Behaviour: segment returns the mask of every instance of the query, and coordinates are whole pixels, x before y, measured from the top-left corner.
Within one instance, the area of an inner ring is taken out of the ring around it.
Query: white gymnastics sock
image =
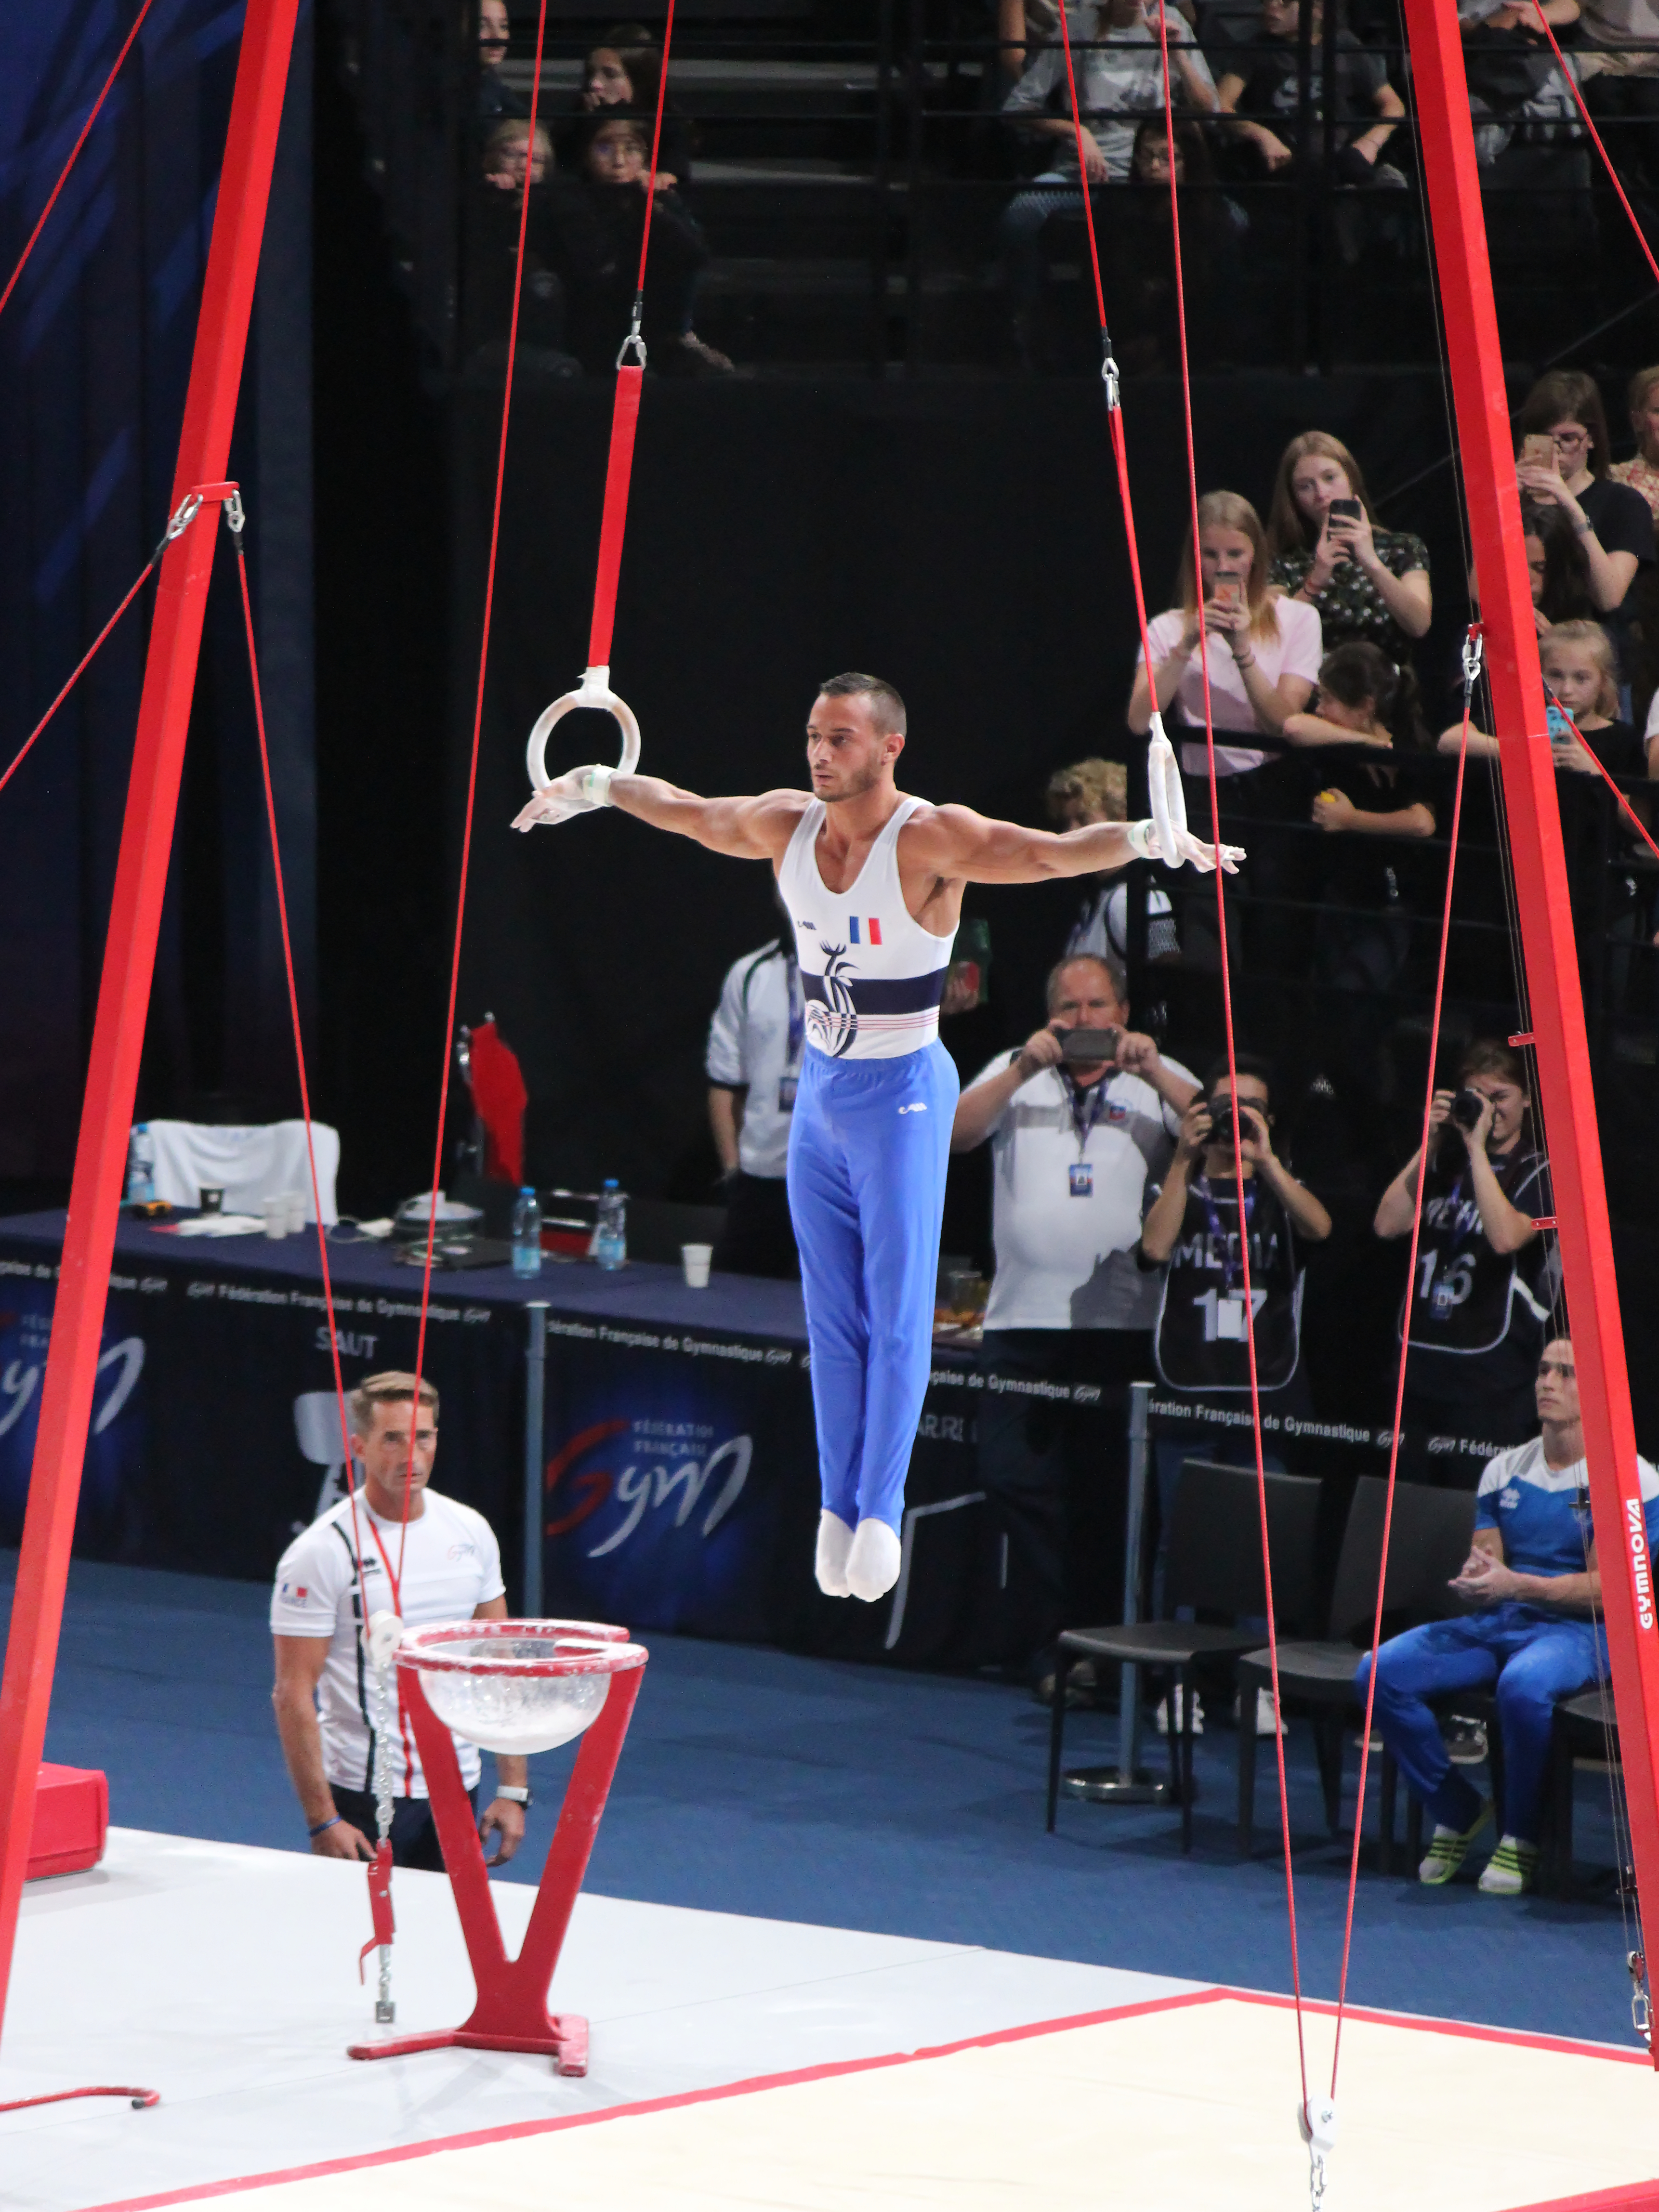
[[[850,1594],[848,1576],[848,1556],[854,1540],[854,1533],[839,1516],[825,1509],[821,1514],[815,1561],[816,1579],[821,1590],[829,1596],[845,1597]]]
[[[846,1559],[845,1584],[852,1595],[872,1602],[892,1589],[898,1579],[902,1554],[899,1537],[886,1523],[872,1518],[860,1519]]]

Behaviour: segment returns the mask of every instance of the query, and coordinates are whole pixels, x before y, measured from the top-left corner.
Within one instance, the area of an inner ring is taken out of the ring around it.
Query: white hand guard
[[[1187,862],[1202,872],[1213,872],[1218,863],[1226,872],[1234,872],[1245,856],[1243,849],[1225,845],[1212,846],[1194,838],[1189,832],[1179,767],[1159,716],[1155,711],[1151,719],[1148,752],[1148,779],[1152,819],[1150,824],[1133,825],[1133,829],[1152,833],[1146,841],[1147,853],[1173,867]]]
[[[575,815],[610,804],[609,787],[614,770],[597,764],[572,769],[538,791],[514,818],[512,826],[523,832],[540,824],[556,825]]]

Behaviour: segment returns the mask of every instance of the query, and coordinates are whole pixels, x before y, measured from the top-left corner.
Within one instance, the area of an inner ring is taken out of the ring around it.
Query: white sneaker
[[[1166,1736],[1170,1731],[1170,1707],[1173,1701],[1176,1729],[1179,1730],[1182,1721],[1184,1696],[1190,1693],[1178,1687],[1158,1704],[1155,1711],[1155,1722],[1158,1733]],[[1201,1700],[1195,1692],[1190,1692],[1192,1698],[1191,1732],[1195,1736],[1204,1734],[1204,1717]]]
[[[854,1533],[839,1516],[825,1509],[821,1513],[815,1560],[815,1575],[819,1588],[825,1595],[843,1598],[850,1594],[848,1575],[848,1562]]]
[[[892,1589],[898,1578],[902,1557],[901,1539],[887,1524],[873,1518],[860,1519],[846,1559],[846,1587],[850,1595],[872,1603]]]
[[[1488,1895],[1520,1896],[1534,1887],[1539,1859],[1539,1847],[1514,1835],[1509,1833],[1503,1836],[1476,1885],[1481,1893]]]
[[[1260,1686],[1256,1694],[1255,1720],[1255,1733],[1258,1738],[1274,1736],[1278,1731],[1276,1728],[1272,1692],[1270,1688]],[[1235,1722],[1243,1726],[1243,1694],[1241,1691],[1235,1705]]]

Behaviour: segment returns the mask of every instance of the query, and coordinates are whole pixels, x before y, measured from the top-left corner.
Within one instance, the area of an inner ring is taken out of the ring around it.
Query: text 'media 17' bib
[[[915,1052],[933,1042],[954,935],[940,937],[921,927],[905,907],[896,860],[896,842],[902,826],[925,801],[911,797],[901,802],[877,839],[856,880],[842,892],[826,890],[817,867],[815,849],[827,812],[823,801],[811,800],[791,840],[778,874],[781,892],[795,927],[808,1043],[822,1054],[841,1060],[895,1058]]]

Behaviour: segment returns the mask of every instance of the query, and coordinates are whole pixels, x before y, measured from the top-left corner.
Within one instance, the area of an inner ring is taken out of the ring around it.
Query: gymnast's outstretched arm
[[[934,870],[941,878],[989,884],[1015,884],[1078,876],[1120,868],[1136,859],[1158,856],[1151,823],[1092,823],[1064,832],[1050,832],[987,817],[962,805],[935,805],[914,816],[902,832],[905,862]],[[1184,858],[1212,870],[1215,848],[1188,838],[1188,849],[1169,859]],[[1225,845],[1218,848],[1223,866],[1232,872],[1242,855]]]
[[[781,860],[810,797],[804,791],[783,789],[747,797],[705,798],[658,778],[589,767],[570,770],[538,792],[514,819],[514,827],[526,831],[607,804],[663,830],[690,837],[714,851],[735,858]]]

